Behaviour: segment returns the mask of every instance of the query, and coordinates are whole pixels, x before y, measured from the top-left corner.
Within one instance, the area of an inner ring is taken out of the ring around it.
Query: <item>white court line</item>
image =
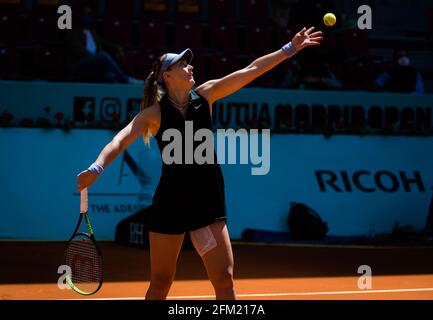
[[[401,289],[379,290],[369,290],[347,291],[342,291],[320,292],[312,292],[290,293],[281,293],[259,294],[238,294],[237,297],[271,297],[294,296],[303,296],[326,295],[341,295],[360,294],[383,293],[390,293],[413,292],[420,292],[433,291],[433,288],[416,288],[414,289]],[[168,299],[213,299],[216,297],[213,295],[203,295],[201,296],[170,296],[166,298]],[[105,298],[85,299],[88,300],[144,300],[144,297],[124,297],[120,298]]]

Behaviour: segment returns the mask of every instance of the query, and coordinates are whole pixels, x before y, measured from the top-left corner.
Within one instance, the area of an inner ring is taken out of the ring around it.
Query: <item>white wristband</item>
[[[99,176],[104,170],[104,168],[96,163],[94,163],[87,169],[90,171],[95,174]]]
[[[288,43],[282,47],[283,52],[285,52],[288,57],[290,57],[296,54],[296,51],[297,53],[295,46],[291,43],[293,42],[290,42]]]

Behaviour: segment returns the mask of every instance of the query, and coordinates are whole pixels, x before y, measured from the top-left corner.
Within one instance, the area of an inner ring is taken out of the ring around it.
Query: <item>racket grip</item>
[[[80,198],[80,213],[87,213],[88,209],[88,192],[87,188],[85,188],[81,191]]]

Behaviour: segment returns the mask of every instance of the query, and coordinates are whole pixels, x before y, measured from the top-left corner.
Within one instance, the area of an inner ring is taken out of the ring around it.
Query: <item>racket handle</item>
[[[87,213],[88,209],[88,192],[87,188],[85,188],[81,191],[80,198],[80,213]]]

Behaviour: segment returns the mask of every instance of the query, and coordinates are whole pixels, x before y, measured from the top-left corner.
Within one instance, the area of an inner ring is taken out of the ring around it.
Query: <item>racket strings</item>
[[[78,235],[70,241],[66,253],[66,263],[71,269],[71,279],[73,284],[79,289],[86,292],[92,292],[97,289],[102,281],[103,268],[102,265],[102,259],[97,249],[92,241],[81,235]]]

